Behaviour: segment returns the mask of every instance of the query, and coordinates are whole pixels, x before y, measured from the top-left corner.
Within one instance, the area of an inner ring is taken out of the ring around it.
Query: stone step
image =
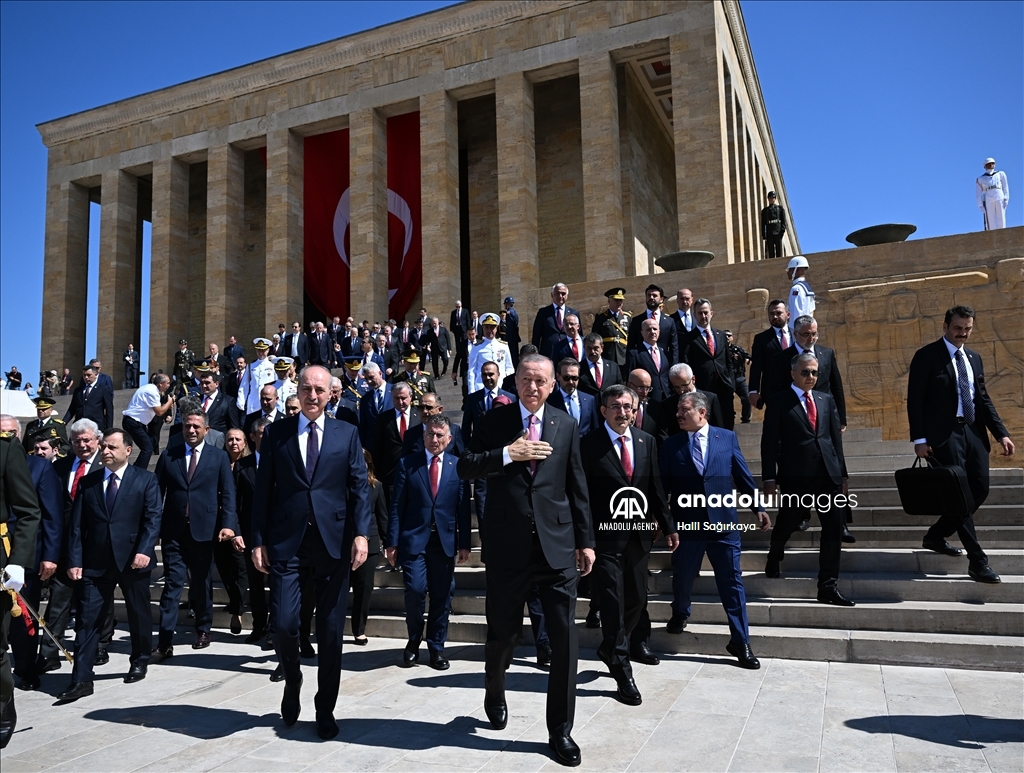
[[[868,473],[853,473],[850,477],[850,488],[858,490],[877,488],[895,489],[896,485],[893,472],[883,473],[866,472]],[[1024,486],[1024,468],[992,468],[990,472],[990,484],[993,489],[1004,486],[1014,486],[1019,487]]]
[[[863,509],[875,507],[898,507],[902,513],[900,496],[897,488],[868,488],[856,485],[857,481],[851,481],[849,487],[850,494],[857,496],[857,512]],[[1024,514],[1024,488],[1015,485],[993,486],[982,507],[1001,506],[1011,506],[1020,514]]]
[[[848,427],[843,435],[844,447],[846,443],[865,442],[898,442],[896,441],[883,441],[881,428],[858,428]],[[737,422],[733,430],[742,444],[752,439],[760,440],[762,433],[762,422],[755,422],[744,424]]]
[[[913,466],[914,454],[910,453],[905,455],[898,455],[886,454],[846,457],[848,473],[888,472]],[[753,475],[759,475],[761,471],[761,462],[759,457],[749,456],[745,454],[745,458]]]
[[[923,518],[923,524],[916,528],[908,526],[879,526],[861,527],[855,523],[851,525],[851,531],[857,539],[856,546],[863,548],[918,548],[930,521]],[[987,549],[1009,549],[1014,550],[1024,548],[1024,526],[998,526],[976,525],[979,542]],[[795,547],[818,547],[820,537],[820,529],[814,525],[815,520],[812,516],[812,525],[807,531],[794,533],[789,541],[789,545]],[[743,545],[753,547],[767,547],[770,539],[770,532],[754,532],[743,533]]]

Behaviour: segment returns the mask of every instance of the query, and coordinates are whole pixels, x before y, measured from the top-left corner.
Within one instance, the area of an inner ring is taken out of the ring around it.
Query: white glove
[[[4,570],[3,586],[7,589],[20,592],[24,586],[24,568],[18,565],[9,564]]]

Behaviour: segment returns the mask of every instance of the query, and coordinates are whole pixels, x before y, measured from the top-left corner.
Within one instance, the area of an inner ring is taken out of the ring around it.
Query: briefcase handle
[[[926,457],[922,457],[918,456],[913,464],[911,469],[916,468],[920,466],[925,466],[921,463],[926,462],[928,467],[932,467],[932,468],[940,466],[934,458],[930,456]]]

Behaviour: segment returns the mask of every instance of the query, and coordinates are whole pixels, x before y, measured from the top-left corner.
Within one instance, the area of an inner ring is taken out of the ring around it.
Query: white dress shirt
[[[325,419],[325,415],[321,414],[315,422],[310,422],[306,415],[299,413],[299,421],[298,438],[300,455],[304,467],[306,463],[306,455],[309,430],[309,426],[314,423],[316,424],[318,449],[322,448]]]

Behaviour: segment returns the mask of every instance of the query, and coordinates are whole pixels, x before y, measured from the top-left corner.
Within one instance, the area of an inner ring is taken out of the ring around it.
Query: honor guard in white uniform
[[[986,159],[984,164],[985,172],[976,179],[976,195],[978,207],[983,212],[985,231],[1006,228],[1005,211],[1009,201],[1009,191],[1007,177],[1003,171],[997,171],[995,159],[991,157]]]
[[[496,334],[500,324],[500,319],[498,315],[492,312],[486,312],[481,319],[481,324],[483,332],[482,342],[473,347],[469,353],[466,379],[468,386],[469,395],[482,388],[481,369],[485,363],[491,361],[497,363],[499,370],[499,385],[505,377],[514,373],[511,354],[507,344],[497,339]]]
[[[804,315],[813,316],[815,309],[815,295],[806,278],[809,267],[807,259],[802,256],[796,256],[789,261],[787,268],[787,274],[792,282],[788,303],[788,307],[790,314],[790,327],[796,318]]]
[[[263,386],[274,383],[277,379],[273,364],[267,356],[272,343],[267,338],[255,338],[253,342],[257,355],[257,359],[248,365],[239,388],[236,404],[237,408],[247,415],[260,410],[260,392]]]
[[[272,357],[267,358],[273,363],[277,379],[274,383],[278,396],[277,409],[280,413],[285,414],[285,403],[290,396],[297,394],[297,383],[293,378],[294,374],[293,359],[289,357]]]

